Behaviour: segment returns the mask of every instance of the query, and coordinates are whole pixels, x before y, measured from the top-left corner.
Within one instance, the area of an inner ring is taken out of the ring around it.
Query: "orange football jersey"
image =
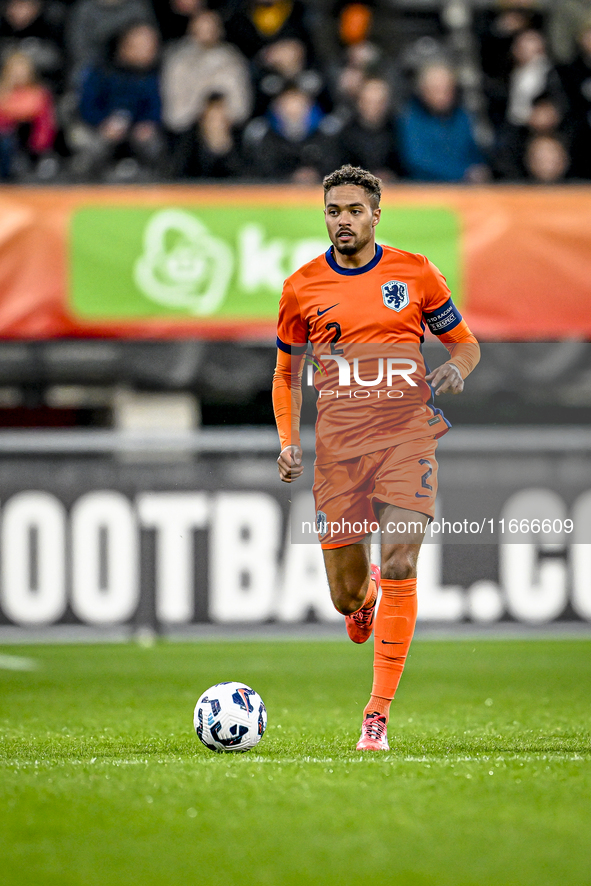
[[[373,260],[359,269],[346,269],[337,264],[330,249],[299,269],[286,280],[280,302],[277,341],[278,348],[289,354],[303,354],[312,344],[313,381],[318,393],[318,411],[316,460],[318,464],[340,461],[421,437],[439,437],[451,426],[432,402],[433,391],[424,378],[428,372],[420,350],[426,323],[435,335],[450,332],[463,321],[453,302],[445,279],[438,269],[423,256],[386,246],[377,246]],[[302,382],[306,384],[312,372],[308,365],[304,370]]]

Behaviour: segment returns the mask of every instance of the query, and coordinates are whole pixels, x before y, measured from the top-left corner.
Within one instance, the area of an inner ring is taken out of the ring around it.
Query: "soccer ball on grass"
[[[265,731],[267,723],[267,713],[264,703],[256,691],[243,683],[237,682],[223,682],[213,686],[202,695],[195,706],[194,715],[194,728],[201,742],[212,751],[223,752],[238,752],[250,750],[257,745]]]

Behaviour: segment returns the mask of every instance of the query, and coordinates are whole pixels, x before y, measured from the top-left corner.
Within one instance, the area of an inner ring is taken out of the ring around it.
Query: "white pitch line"
[[[169,766],[176,763],[194,766],[207,766],[215,760],[219,765],[231,766],[234,761],[244,766],[248,764],[272,766],[287,766],[295,764],[302,768],[306,765],[315,764],[323,766],[343,765],[375,766],[410,763],[427,764],[431,766],[439,764],[456,766],[465,763],[478,763],[488,767],[498,763],[591,763],[591,754],[580,753],[550,754],[512,754],[504,757],[487,755],[478,756],[438,757],[403,757],[391,752],[383,755],[370,757],[363,755],[341,759],[334,757],[277,757],[247,756],[243,754],[214,755],[206,757],[190,757],[180,760],[175,758],[130,760],[92,757],[91,759],[61,760],[46,759],[42,760],[0,760],[0,769],[18,768],[31,766],[51,768],[73,766],[148,766],[152,765]]]
[[[0,669],[14,671],[31,671],[37,669],[38,663],[36,660],[28,658],[10,655],[6,655],[0,654]]]

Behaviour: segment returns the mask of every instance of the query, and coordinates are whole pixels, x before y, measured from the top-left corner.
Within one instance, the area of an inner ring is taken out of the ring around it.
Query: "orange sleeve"
[[[290,445],[300,445],[300,415],[302,398],[301,387],[301,375],[305,359],[304,354],[291,355],[278,347],[277,354],[277,362],[273,378],[272,397],[275,419],[279,435],[281,450]]]
[[[302,317],[297,297],[291,279],[285,281],[280,301],[277,334],[277,362],[273,378],[272,395],[274,414],[280,440],[281,450],[290,445],[300,445],[299,425],[302,398],[301,387],[301,378],[307,345],[308,335],[307,324]]]
[[[423,312],[426,314],[435,311],[447,302],[452,296],[445,277],[435,265],[424,256],[425,262],[423,269],[423,281],[424,291]]]
[[[288,353],[296,353],[296,347],[301,352],[305,351],[308,339],[308,331],[306,322],[302,317],[297,297],[293,286],[289,278],[285,281],[279,305],[279,313],[277,329],[277,346]]]
[[[466,378],[480,360],[480,349],[477,341],[453,301],[444,276],[434,264],[425,259],[424,274],[424,288],[423,318],[430,331],[444,343],[450,355],[450,360],[459,370],[462,378]]]
[[[450,360],[458,369],[463,379],[473,370],[480,360],[480,349],[477,340],[471,332],[466,322],[462,319],[453,329],[440,333],[438,337],[445,345],[450,355]]]

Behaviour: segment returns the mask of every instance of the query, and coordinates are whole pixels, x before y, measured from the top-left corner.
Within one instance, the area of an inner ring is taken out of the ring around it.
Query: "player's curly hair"
[[[381,180],[370,172],[362,168],[346,164],[325,177],[323,181],[325,200],[327,192],[334,187],[344,185],[356,185],[362,187],[368,195],[373,209],[378,208],[381,196]]]

